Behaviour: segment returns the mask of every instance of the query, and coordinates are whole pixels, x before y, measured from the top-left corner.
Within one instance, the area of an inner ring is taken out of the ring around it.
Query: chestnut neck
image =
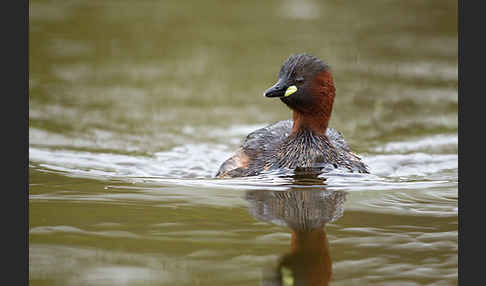
[[[331,74],[328,70],[324,70],[316,75],[307,88],[306,91],[312,99],[312,106],[305,108],[293,108],[293,125],[292,134],[296,134],[300,131],[305,130],[309,130],[320,135],[324,135],[326,132],[330,118],[335,95],[335,88]]]
[[[292,134],[294,135],[302,131],[311,131],[317,134],[324,135],[326,132],[328,125],[328,119],[323,118],[323,116],[313,115],[309,115],[303,114],[297,111],[293,111],[293,123]]]

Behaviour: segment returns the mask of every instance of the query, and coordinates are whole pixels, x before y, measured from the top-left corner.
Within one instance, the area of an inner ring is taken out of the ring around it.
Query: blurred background
[[[349,192],[342,218],[326,226],[333,265],[332,285],[457,285],[457,178],[458,82],[457,1],[442,0],[336,1],[298,0],[240,1],[127,1],[62,1],[30,0],[29,24],[29,272],[32,285],[260,285],[262,269],[274,262],[289,249],[290,230],[284,226],[259,221],[251,216],[245,196],[247,190],[276,191],[289,182],[277,179],[217,180],[212,178],[223,161],[230,156],[249,132],[273,122],[290,118],[291,112],[280,101],[262,97],[263,91],[274,83],[281,65],[290,54],[309,53],[330,64],[337,90],[330,126],[342,132],[347,142],[370,166],[372,175],[359,178],[331,176],[321,188]]]

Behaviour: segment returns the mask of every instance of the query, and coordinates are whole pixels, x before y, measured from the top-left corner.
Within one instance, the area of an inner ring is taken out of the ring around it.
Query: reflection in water
[[[329,285],[332,272],[332,265],[327,237],[324,228],[326,223],[334,221],[342,216],[346,193],[342,191],[329,191],[320,185],[302,189],[294,188],[288,191],[261,191],[255,190],[246,192],[246,199],[249,203],[249,211],[255,218],[259,220],[289,227],[292,231],[290,247],[290,252],[281,257],[276,269],[269,273],[265,273],[262,285],[266,286],[273,285]]]

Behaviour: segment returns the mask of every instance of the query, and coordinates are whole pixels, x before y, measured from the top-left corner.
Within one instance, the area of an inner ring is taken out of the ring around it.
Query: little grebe
[[[215,177],[241,177],[257,175],[264,171],[289,168],[287,169],[317,170],[322,171],[338,168],[353,172],[368,173],[368,168],[356,154],[352,153],[348,145],[340,133],[332,128],[328,128],[328,124],[331,114],[335,93],[334,83],[328,66],[318,58],[307,54],[290,55],[279,71],[277,83],[264,92],[264,96],[269,97],[277,97],[293,111],[293,120],[283,120],[252,132],[246,138],[235,155],[226,160],[221,166]]]

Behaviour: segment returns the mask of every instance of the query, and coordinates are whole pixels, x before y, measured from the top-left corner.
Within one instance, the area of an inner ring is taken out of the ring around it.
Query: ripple
[[[30,228],[30,235],[44,235],[56,233],[74,234],[83,235],[93,235],[109,237],[128,238],[139,238],[139,236],[135,234],[125,231],[112,230],[108,231],[109,230],[103,231],[88,231],[78,228],[70,226],[42,226],[38,227]]]
[[[416,140],[397,142],[390,142],[382,146],[375,148],[374,151],[388,153],[405,153],[415,151],[424,151],[436,153],[445,150],[453,149],[457,150],[458,140],[457,134],[439,134],[437,135],[420,138]]]
[[[366,163],[370,165],[371,173],[383,176],[392,177],[412,178],[417,177],[426,179],[428,175],[435,174],[445,171],[452,170],[457,170],[458,166],[458,158],[457,154],[438,154],[416,153],[409,154],[390,154],[365,157],[363,159]]]

